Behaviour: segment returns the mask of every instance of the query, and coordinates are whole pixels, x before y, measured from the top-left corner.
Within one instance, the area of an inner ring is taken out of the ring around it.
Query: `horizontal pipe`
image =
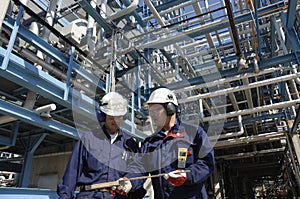
[[[216,149],[220,149],[230,147],[239,146],[252,143],[260,143],[274,141],[278,140],[285,139],[285,135],[284,132],[269,132],[271,133],[266,133],[262,134],[249,136],[232,139],[230,139],[223,141],[219,141],[215,144],[214,148]]]
[[[258,87],[286,81],[300,77],[300,73],[286,75],[284,76],[280,76],[275,78],[264,80],[257,82],[251,83],[248,85],[238,86],[220,90],[213,92],[212,92],[201,94],[196,95],[188,98],[182,99],[179,100],[179,103],[183,103],[192,102],[201,99],[210,98],[222,95],[226,95],[230,93],[241,91],[248,89],[254,88]]]
[[[176,89],[172,91],[175,93],[178,93],[190,91],[203,88],[208,88],[219,85],[235,81],[238,81],[242,79],[249,78],[257,76],[265,75],[271,73],[281,70],[283,70],[280,68],[271,68],[260,71],[259,73],[249,73],[241,74],[231,77],[226,78],[218,79],[214,81],[209,82],[191,86],[184,87],[180,89]]]
[[[277,103],[263,106],[253,108],[249,109],[235,111],[227,113],[215,115],[214,116],[206,117],[202,119],[203,122],[207,122],[215,120],[222,120],[226,118],[237,117],[235,116],[241,115],[245,115],[257,113],[271,110],[272,109],[277,109],[284,108],[292,106],[294,106],[300,103],[300,99],[296,99],[298,100],[286,101]]]
[[[126,15],[131,13],[132,12],[137,8],[138,4],[139,1],[137,0],[133,0],[133,1],[128,7],[117,12],[107,17],[107,19],[112,20],[118,19]]]

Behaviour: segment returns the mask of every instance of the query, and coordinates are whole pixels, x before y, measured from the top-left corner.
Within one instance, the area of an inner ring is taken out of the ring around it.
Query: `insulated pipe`
[[[86,35],[89,39],[93,34],[93,31],[95,20],[90,14],[88,17],[88,22]],[[91,0],[90,5],[91,3],[92,8],[96,9],[96,5],[97,7],[95,0]]]
[[[205,46],[207,42],[207,40],[208,39],[204,38],[203,39],[196,41],[192,43],[187,44],[180,47],[183,49],[194,47],[198,47],[198,44],[201,48],[200,44],[201,45]],[[242,34],[246,34],[251,33],[252,30],[249,28],[244,30],[243,30],[238,33]],[[222,38],[228,37],[230,33],[228,32],[220,34],[219,33],[219,37]],[[262,29],[266,28],[270,26],[269,24],[264,24],[258,27],[261,29]],[[212,36],[212,37],[214,40],[216,36]],[[275,21],[279,23],[280,20]],[[224,47],[226,46],[221,46]]]
[[[119,11],[107,17],[107,19],[112,20],[118,19],[126,15],[131,13],[132,12],[137,8],[138,4],[138,0],[133,0],[131,4],[126,8]]]
[[[55,14],[57,2],[59,0],[51,0],[49,4],[48,10],[46,14],[46,21],[50,26],[54,26],[53,25]],[[51,33],[49,29],[45,27],[43,29],[42,36],[40,36],[44,39],[42,40],[48,41],[50,34]]]
[[[160,12],[160,15],[164,15],[171,12],[185,7],[190,5],[194,3],[198,3],[200,1],[198,0],[190,0],[192,1],[188,1],[172,7],[166,10]],[[156,16],[151,15],[150,16],[143,18],[146,22],[147,21],[154,18]]]
[[[266,75],[267,74],[282,70],[281,68],[270,68],[259,72],[260,73],[251,73],[241,74],[231,77],[219,79],[214,81],[196,85],[185,87],[179,89],[173,90],[174,93],[178,93],[190,91],[197,89],[206,88],[208,88],[231,82],[233,81],[237,81],[242,79],[249,78],[256,76]]]
[[[214,148],[216,149],[220,149],[228,147],[239,146],[251,143],[259,143],[268,142],[272,140],[273,141],[284,139],[285,139],[285,135],[283,134],[286,132],[269,132],[271,133],[266,133],[262,134],[249,136],[236,138],[234,139],[230,139],[222,141],[218,141],[215,145]]]
[[[296,73],[298,74],[291,74],[283,76],[275,77],[277,78],[272,78],[272,80],[269,80],[269,79],[257,82],[251,83],[248,85],[239,86],[228,88],[229,89],[217,90],[218,91],[208,93],[200,94],[194,96],[179,100],[179,103],[185,103],[195,101],[201,98],[209,98],[222,95],[226,95],[226,94],[240,91],[257,87],[262,86],[273,84],[278,82],[282,82],[290,80],[295,78],[299,78],[300,77],[300,73]]]
[[[202,119],[203,122],[207,122],[215,120],[219,120],[227,118],[235,117],[239,115],[245,115],[257,113],[271,110],[272,109],[277,109],[284,108],[297,105],[299,102],[300,104],[300,99],[295,100],[282,102],[277,103],[263,106],[257,107],[251,109],[247,109],[243,110],[235,111],[227,113],[215,115],[214,116],[206,117]]]

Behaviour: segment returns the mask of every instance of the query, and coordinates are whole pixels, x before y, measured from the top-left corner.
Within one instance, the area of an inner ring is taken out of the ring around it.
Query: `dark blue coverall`
[[[192,172],[186,173],[187,177],[185,183],[181,186],[176,187],[170,184],[164,177],[152,178],[152,182],[154,191],[154,199],[204,199],[208,198],[204,183],[206,179],[210,176],[214,169],[214,155],[213,148],[209,141],[206,133],[200,126],[184,123],[182,123],[177,119],[176,123],[172,129],[168,132],[173,132],[166,135],[161,131],[145,139],[142,145],[141,154],[135,156],[133,162],[130,167],[130,171],[149,173],[153,175],[162,173],[166,173],[178,169],[178,148],[187,148],[188,150],[186,162],[184,170],[189,170]],[[132,181],[133,189],[139,186],[144,181]],[[137,175],[128,174],[128,176],[132,177]],[[144,170],[139,169],[144,167]]]
[[[131,198],[135,199],[140,198],[145,194],[145,190],[140,189],[135,193],[130,193],[129,196],[124,196],[104,190],[92,190],[88,191],[83,188],[84,185],[90,185],[100,183],[115,181],[122,177],[124,177],[126,173],[128,161],[132,158],[133,154],[139,151],[138,146],[134,139],[121,130],[118,131],[118,135],[113,144],[110,144],[110,137],[106,132],[104,127],[103,131],[99,129],[89,132],[83,134],[73,150],[64,174],[62,182],[59,183],[57,187],[57,192],[59,196],[59,199],[69,199],[73,198],[76,187],[81,187],[81,191],[77,194],[76,199],[88,199],[92,198],[107,199],[112,198],[116,199]]]

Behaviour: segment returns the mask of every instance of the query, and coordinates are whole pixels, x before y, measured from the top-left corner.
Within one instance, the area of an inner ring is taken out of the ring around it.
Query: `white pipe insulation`
[[[112,14],[113,15],[108,16],[107,19],[112,20],[114,20],[122,17],[132,12],[137,8],[138,4],[138,0],[133,0],[131,4],[127,7],[126,8],[121,10],[117,12]]]
[[[210,98],[222,95],[226,95],[230,93],[236,92],[244,90],[258,87],[286,81],[300,77],[300,73],[295,73],[297,74],[291,74],[274,78],[257,82],[251,83],[248,85],[238,86],[225,89],[219,90],[212,92],[201,94],[200,94],[190,97],[183,99],[178,99],[179,103],[183,103],[192,102],[197,100],[206,98]]]

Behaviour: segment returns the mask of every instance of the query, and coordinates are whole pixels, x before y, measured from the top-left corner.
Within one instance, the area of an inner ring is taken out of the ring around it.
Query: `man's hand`
[[[126,177],[122,177],[124,178],[120,178],[118,181],[120,182],[120,184],[115,190],[115,192],[121,195],[127,195],[127,193],[131,190],[132,186],[131,182]]]
[[[175,186],[181,186],[186,180],[186,173],[182,171],[184,170],[179,169],[171,172],[170,172],[163,177],[171,184]]]

